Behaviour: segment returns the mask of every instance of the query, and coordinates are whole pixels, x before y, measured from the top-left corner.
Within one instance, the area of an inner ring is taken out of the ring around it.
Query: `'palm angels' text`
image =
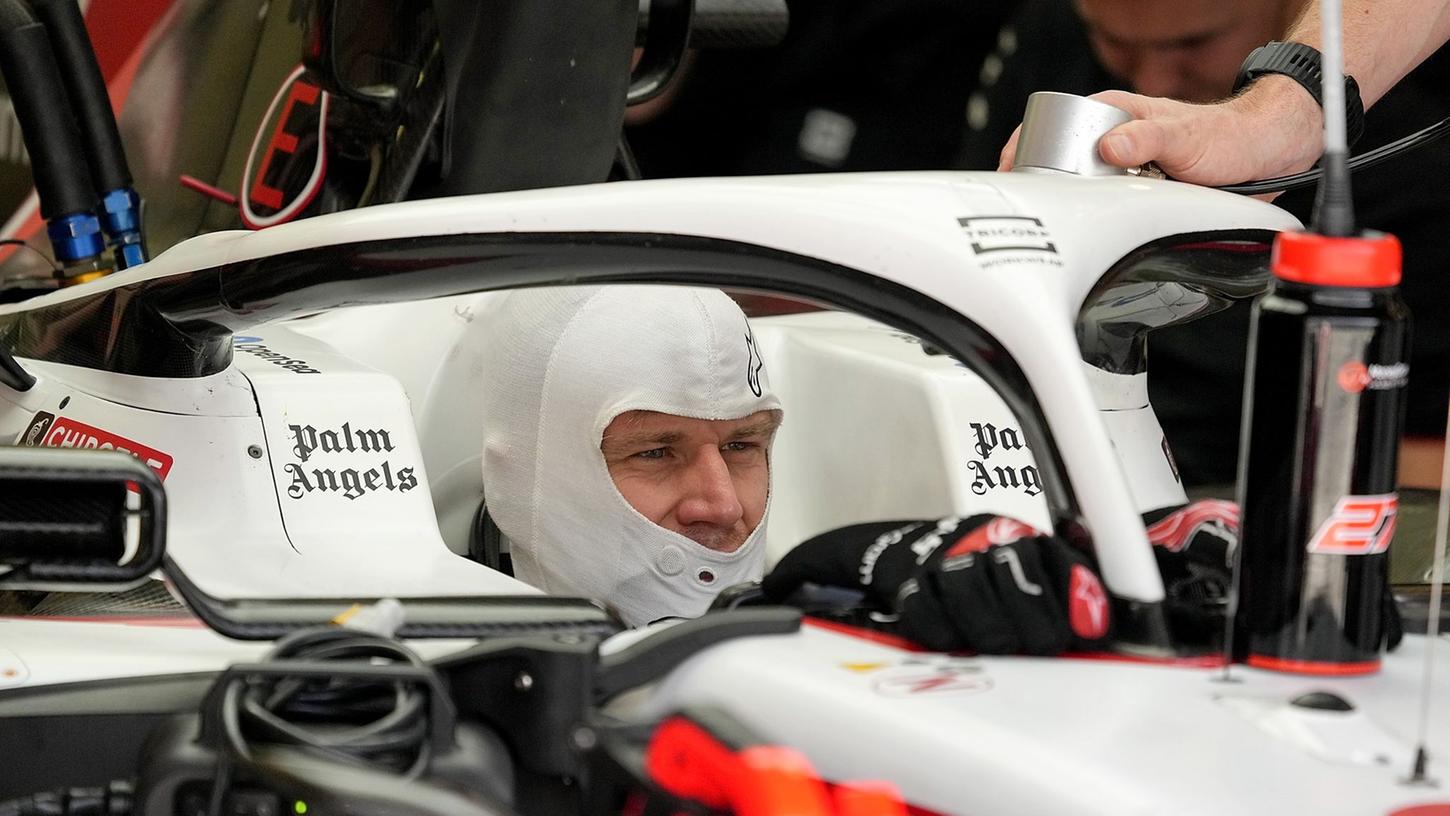
[[[353,501],[369,493],[380,491],[408,492],[418,485],[412,467],[397,468],[385,458],[376,466],[361,470],[353,468],[302,467],[305,463],[321,454],[390,453],[395,449],[387,430],[352,429],[349,423],[344,423],[341,428],[319,430],[310,425],[289,425],[294,444],[291,450],[300,462],[286,464],[283,470],[292,477],[286,493],[293,499],[299,499],[314,492],[336,492]]]
[[[1028,496],[1038,496],[1042,491],[1040,475],[1035,466],[1030,464],[1024,466],[1000,465],[989,468],[985,462],[997,448],[1009,451],[1025,450],[1027,446],[1021,441],[1019,430],[1009,427],[998,429],[991,423],[974,423],[969,424],[976,438],[973,448],[982,458],[968,461],[967,467],[975,475],[970,487],[975,495],[984,495],[990,489],[1002,487],[1022,489]]]

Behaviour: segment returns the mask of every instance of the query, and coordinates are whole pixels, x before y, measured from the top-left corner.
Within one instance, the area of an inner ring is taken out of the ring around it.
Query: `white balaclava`
[[[768,383],[746,317],[731,299],[717,290],[663,286],[614,286],[524,290],[510,293],[491,311],[493,341],[484,353],[484,496],[492,518],[509,541],[516,576],[549,593],[593,597],[611,603],[632,627],[670,616],[691,617],[702,614],[720,589],[760,577],[765,556],[764,517],[742,546],[732,553],[717,552],[645,518],[616,489],[600,448],[603,432],[616,416],[635,409],[709,420],[734,420],[781,406]]]

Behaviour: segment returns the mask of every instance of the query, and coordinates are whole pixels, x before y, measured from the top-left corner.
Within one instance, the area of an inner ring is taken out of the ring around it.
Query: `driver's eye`
[[[666,448],[656,448],[633,454],[634,458],[650,460],[659,460],[664,458],[666,453]]]

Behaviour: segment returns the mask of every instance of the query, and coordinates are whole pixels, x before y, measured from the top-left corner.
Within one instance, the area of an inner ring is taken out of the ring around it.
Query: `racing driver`
[[[482,362],[490,388],[484,397],[483,481],[489,512],[509,543],[517,577],[547,592],[599,598],[613,606],[629,626],[703,614],[721,588],[760,579],[765,557],[764,522],[769,500],[771,443],[782,416],[744,313],[719,290],[663,286],[605,286],[514,291],[503,297]]]

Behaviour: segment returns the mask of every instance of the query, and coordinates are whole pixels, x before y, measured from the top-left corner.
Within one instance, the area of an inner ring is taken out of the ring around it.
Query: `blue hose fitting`
[[[47,226],[47,233],[58,261],[65,266],[88,260],[100,255],[105,248],[99,222],[94,213],[84,212],[59,216],[50,220]]]
[[[110,191],[103,196],[100,209],[101,224],[112,248],[117,269],[124,269],[141,264],[147,261],[141,234],[140,198],[133,188],[121,187]]]

